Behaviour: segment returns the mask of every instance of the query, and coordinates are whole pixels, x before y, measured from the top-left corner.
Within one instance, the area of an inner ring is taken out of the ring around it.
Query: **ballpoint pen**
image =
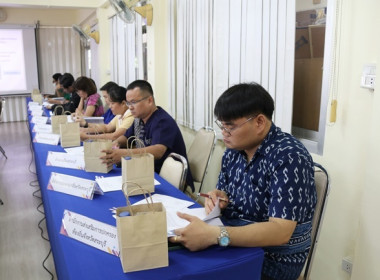
[[[206,198],[210,198],[211,200],[211,196],[207,194],[203,193],[198,193],[198,196],[201,196]],[[228,202],[228,199],[223,198],[219,197],[218,196],[219,199],[225,202]]]

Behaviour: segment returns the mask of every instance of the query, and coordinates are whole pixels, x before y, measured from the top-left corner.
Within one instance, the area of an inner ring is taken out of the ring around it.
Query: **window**
[[[329,96],[330,86],[332,74],[333,40],[333,22],[336,9],[335,10],[334,1],[325,1],[311,9],[307,9],[296,13],[297,22],[295,42],[295,58],[294,97],[293,110],[292,133],[303,142],[310,152],[322,155],[325,135],[326,118]],[[305,5],[303,0],[297,0],[297,7]]]
[[[143,43],[143,22],[141,17],[136,17],[134,22],[127,24],[116,15],[111,18],[111,74],[111,79],[118,84],[125,87],[131,82],[137,79],[146,79],[146,73],[147,71],[144,65],[146,66],[146,44]],[[143,59],[145,54],[145,60]]]
[[[295,0],[284,1],[270,0],[220,0],[216,1],[190,0],[172,0],[170,4],[172,17],[171,26],[171,102],[172,114],[180,124],[197,130],[201,127],[206,125],[213,126],[213,110],[215,102],[222,92],[232,85],[242,82],[257,82],[267,89],[274,99],[276,108],[274,119],[275,123],[285,131],[290,132],[291,128],[291,114],[293,90],[294,50],[295,18]]]

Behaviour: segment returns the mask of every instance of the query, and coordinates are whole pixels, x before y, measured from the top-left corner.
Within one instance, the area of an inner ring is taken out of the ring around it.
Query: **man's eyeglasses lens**
[[[253,116],[249,118],[245,121],[242,123],[231,128],[228,128],[223,125],[219,120],[215,120],[215,122],[219,128],[223,131],[224,131],[230,135],[231,137],[231,132],[244,125],[244,124],[257,117],[257,115],[255,116]]]
[[[132,101],[128,102],[127,100],[126,104],[129,106],[133,106],[142,101],[150,97],[148,96],[147,96],[143,98],[135,101]]]

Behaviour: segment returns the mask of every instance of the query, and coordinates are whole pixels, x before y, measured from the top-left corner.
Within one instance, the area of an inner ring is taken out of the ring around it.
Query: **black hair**
[[[96,93],[97,91],[97,89],[94,81],[90,78],[84,76],[80,76],[74,83],[74,85],[73,85],[76,90],[81,90],[87,93],[87,95],[91,95]]]
[[[118,86],[115,82],[109,81],[100,88],[101,91],[105,91],[108,92],[110,88],[114,86]]]
[[[115,85],[117,86],[113,86],[108,90],[109,100],[112,102],[123,103],[121,102],[126,101],[126,88],[122,87]]]
[[[229,121],[244,117],[249,117],[260,113],[265,115],[268,119],[272,119],[274,108],[274,101],[270,94],[260,85],[256,83],[241,83],[233,86],[226,90],[219,98],[216,103],[214,110],[214,114],[216,118],[222,121]]]
[[[60,79],[60,83],[64,89],[68,89],[69,87],[73,85],[74,81],[74,77],[69,73],[64,73]]]
[[[149,82],[148,82],[144,80],[136,80],[132,82],[127,86],[126,91],[131,90],[138,87],[142,91],[149,93],[149,95],[153,96],[153,91],[152,87]]]
[[[54,81],[58,81],[59,79],[62,75],[61,73],[55,73],[52,77]]]

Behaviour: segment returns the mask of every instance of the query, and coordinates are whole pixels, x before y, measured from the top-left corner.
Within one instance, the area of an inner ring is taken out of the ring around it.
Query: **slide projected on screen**
[[[25,68],[25,64],[23,44],[23,37],[22,30],[12,29],[7,30],[0,30],[0,87],[1,91],[12,92],[23,92],[27,90]]]

